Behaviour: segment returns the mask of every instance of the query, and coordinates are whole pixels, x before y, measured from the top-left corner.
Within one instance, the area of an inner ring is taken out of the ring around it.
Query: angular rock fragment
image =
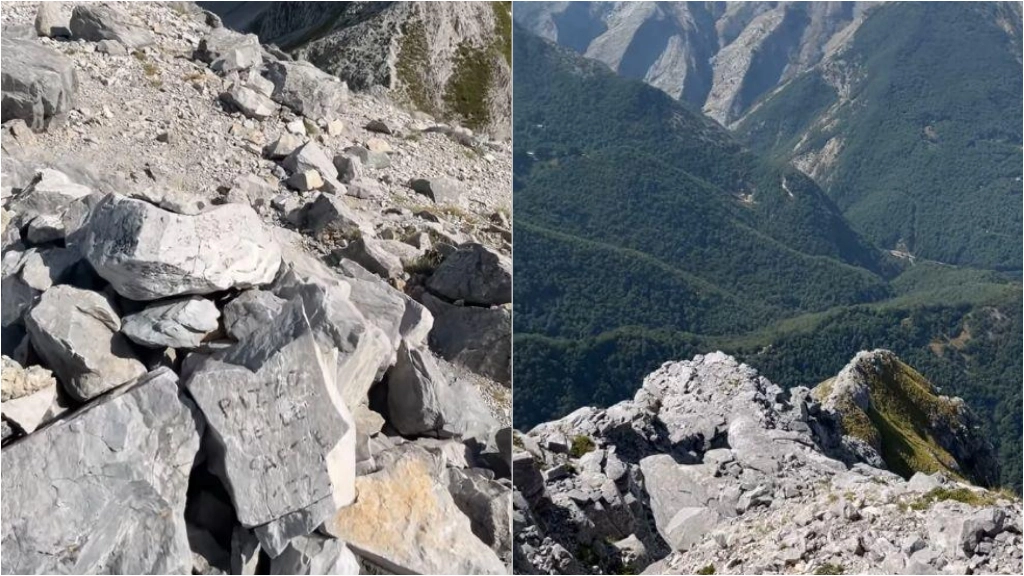
[[[59,216],[69,209],[74,202],[85,199],[93,192],[89,187],[75,183],[66,175],[59,171],[51,169],[42,169],[34,177],[31,183],[21,192],[9,200],[8,208],[17,214],[16,221],[18,226],[24,225],[37,218],[42,217]]]
[[[395,134],[395,130],[385,120],[375,119],[369,122],[364,126],[367,131],[389,135]]]
[[[205,294],[231,288],[243,288],[261,285],[272,281],[280,264],[280,249],[265,229],[259,217],[250,207],[238,204],[227,204],[193,216],[172,214],[148,203],[113,194],[100,202],[91,214],[82,246],[85,256],[98,274],[108,281],[120,295],[135,300],[150,300],[186,294]]]
[[[391,164],[391,160],[387,153],[372,151],[362,146],[351,146],[344,150],[345,155],[358,157],[363,165],[370,169],[381,169],[388,168]]]
[[[32,394],[48,387],[56,382],[53,377],[51,371],[39,366],[22,367],[18,362],[6,356],[2,356],[2,385],[0,389],[2,396],[1,400],[5,402]]]
[[[303,209],[302,216],[303,224],[314,236],[323,240],[355,238],[365,235],[373,236],[373,227],[362,215],[347,205],[343,199],[332,195],[321,194]]]
[[[277,140],[265,147],[264,152],[267,158],[274,159],[283,159],[291,154],[303,144],[302,138],[286,133],[280,136]]]
[[[396,363],[387,374],[387,399],[389,423],[404,436],[429,435],[471,437],[478,437],[484,441],[498,425],[477,390],[469,383],[454,378],[444,372],[430,353],[420,349],[411,348],[404,342],[399,349]]]
[[[277,110],[276,104],[269,98],[248,87],[235,83],[225,92],[221,93],[220,98],[248,117],[258,120],[263,120],[274,114]]]
[[[304,299],[298,296],[272,321],[234,346],[201,361],[187,381],[187,387],[208,421],[219,453],[215,467],[230,495],[241,525],[254,529],[263,546],[272,557],[281,554],[291,537],[308,535],[335,510],[352,502],[355,467],[355,429],[339,390],[335,367],[336,350],[320,346],[307,316]]]
[[[269,291],[257,290],[247,290],[224,306],[224,323],[227,333],[237,340],[241,340],[273,320],[283,308],[285,301]]]
[[[379,183],[373,180],[363,178],[355,181],[350,182],[345,192],[348,195],[356,198],[367,199],[379,198],[385,195],[384,190]]]
[[[146,375],[67,418],[3,448],[2,552],[5,572],[16,573],[129,574],[190,573],[192,563],[184,518],[185,498],[189,475],[199,447],[202,426],[178,388],[175,375],[165,368]]]
[[[348,259],[358,263],[369,271],[385,279],[396,279],[405,276],[403,263],[400,257],[384,247],[384,242],[395,242],[378,240],[370,238],[361,237],[352,241],[346,247],[332,252],[335,257]]]
[[[295,538],[282,553],[271,561],[270,575],[356,575],[361,572],[358,560],[342,541],[315,534],[307,536]]]
[[[459,199],[459,193],[455,184],[448,180],[441,178],[434,178],[428,179],[420,178],[409,181],[409,187],[414,191],[429,198],[436,204],[457,203]]]
[[[34,23],[36,33],[40,36],[55,38],[66,38],[70,36],[69,19],[62,14],[60,2],[40,2]]]
[[[57,400],[57,384],[50,371],[37,366],[26,368],[4,355],[3,360],[3,400],[0,404],[0,412],[6,420],[16,425],[28,435],[51,417],[51,409]]]
[[[337,178],[338,172],[330,158],[315,142],[310,141],[296,149],[282,162],[282,166],[291,173],[295,174],[309,170],[314,170],[324,177]]]
[[[338,172],[340,180],[344,183],[349,183],[363,177],[363,171],[362,162],[358,156],[354,155],[336,155],[333,161],[334,165]]]
[[[74,108],[78,84],[73,61],[56,51],[30,40],[18,39],[5,34],[0,42],[4,60],[2,71],[2,101],[0,121],[5,122],[14,119],[22,119],[33,131],[41,131],[63,123],[68,112]]]
[[[473,306],[454,306],[428,293],[424,293],[422,303],[433,314],[434,322],[430,337],[431,348],[444,358],[454,363],[464,366],[472,371],[502,383],[509,383],[511,379],[510,368],[511,346],[511,312],[505,307],[488,308]]]
[[[427,289],[451,301],[462,300],[471,305],[486,306],[504,304],[512,301],[512,261],[491,249],[477,243],[470,243],[462,246],[444,259],[427,281]]]
[[[136,359],[128,342],[119,332],[121,325],[120,318],[103,295],[62,284],[46,291],[38,303],[26,317],[26,325],[34,349],[54,372],[69,395],[80,401],[88,400],[146,372],[145,366]]]
[[[258,37],[254,34],[240,34],[226,28],[220,27],[212,29],[208,35],[200,41],[199,45],[193,56],[197,59],[209,64],[211,69],[222,74],[253,68],[257,68],[263,63],[262,50]]]
[[[9,251],[3,256],[2,303],[3,327],[20,323],[25,312],[34,305],[40,294],[55,284],[65,281],[71,276],[75,266],[81,259],[76,251],[64,248],[52,248],[40,250],[36,248],[31,248],[23,253]]]
[[[319,172],[313,169],[309,169],[295,173],[286,180],[286,183],[289,187],[299,191],[309,191],[318,189],[324,186],[324,181]]]
[[[313,119],[336,117],[348,98],[348,90],[346,85],[335,77],[320,70],[308,62],[293,62],[277,61],[267,63],[265,76],[274,83],[273,100],[292,109],[297,113]]]
[[[122,318],[121,332],[134,342],[144,346],[158,348],[197,348],[207,336],[218,328],[220,313],[212,301],[195,296],[153,303],[141,311]]]
[[[465,470],[448,468],[448,489],[459,509],[470,519],[473,533],[499,554],[504,554],[511,550],[511,536],[510,531],[511,521],[510,492],[509,488],[495,481],[491,472],[480,468]]]
[[[499,574],[508,572],[496,554],[472,532],[470,521],[460,512],[448,491],[437,479],[442,472],[438,462],[421,451],[411,451],[401,455],[382,470],[356,479],[356,490],[359,496],[355,503],[340,510],[324,524],[323,531],[348,543],[362,555],[385,562],[397,573]]]
[[[79,4],[73,10],[70,22],[72,38],[96,42],[103,40],[117,40],[129,48],[140,48],[154,43],[155,39],[152,33],[143,27],[142,23],[118,7],[94,4]]]

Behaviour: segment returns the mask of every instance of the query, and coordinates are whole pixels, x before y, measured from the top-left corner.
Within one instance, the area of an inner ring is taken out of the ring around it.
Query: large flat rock
[[[97,205],[90,216],[82,248],[86,257],[97,273],[109,282],[120,295],[135,300],[150,300],[186,294],[206,294],[233,288],[244,288],[266,284],[272,281],[280,265],[281,251],[264,227],[258,215],[250,207],[239,204],[229,204],[195,215],[182,215],[169,212],[146,202],[111,194]]]
[[[173,372],[163,369],[148,374],[87,406],[68,418],[49,425],[3,449],[2,553],[5,573],[30,574],[190,574],[192,563],[184,520],[185,496],[191,467],[199,447],[201,427],[188,400],[181,395]]]

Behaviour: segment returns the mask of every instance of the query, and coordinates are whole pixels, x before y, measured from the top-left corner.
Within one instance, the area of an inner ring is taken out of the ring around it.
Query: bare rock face
[[[60,285],[47,290],[38,303],[26,317],[26,325],[33,347],[54,371],[66,391],[77,400],[88,400],[146,372],[145,366],[136,359],[128,342],[119,332],[121,325],[120,319],[107,300],[100,294],[66,285]]]
[[[271,557],[279,555],[292,537],[308,535],[333,512],[354,499],[353,482],[355,471],[355,429],[336,382],[333,355],[338,352],[320,348],[309,321],[302,298],[293,299],[272,322],[245,337],[239,344],[198,364],[186,383],[209,424],[222,461],[216,466],[232,498],[241,525],[252,528]]]
[[[6,570],[13,573],[128,574],[190,573],[192,564],[184,520],[185,497],[190,470],[198,450],[202,428],[188,400],[180,394],[175,376],[165,368],[144,376],[73,415],[4,448],[2,551]]]
[[[471,574],[493,574],[506,573],[507,569],[493,551],[472,532],[469,519],[460,513],[448,491],[434,480],[443,472],[436,460],[421,451],[409,451],[399,457],[385,469],[356,479],[356,490],[359,496],[354,504],[340,510],[324,524],[323,531],[346,542],[359,553],[386,564],[390,568],[399,572]]]
[[[509,383],[511,379],[511,312],[505,307],[455,306],[428,293],[423,295],[423,303],[435,318],[434,327],[430,334],[431,348],[446,359],[502,383]]]
[[[119,8],[114,6],[92,5],[78,5],[73,10],[70,25],[72,38],[95,42],[106,40],[117,40],[129,48],[140,48],[154,43],[155,39],[152,33],[140,22]]]
[[[31,40],[19,39],[5,35],[2,41],[2,51],[4,55],[4,64],[2,72],[2,123],[14,119],[23,119],[32,130],[41,131],[63,123],[68,112],[74,107],[78,84],[72,62],[60,53]]]
[[[174,214],[142,201],[111,194],[97,205],[90,217],[83,247],[85,256],[98,274],[108,281],[121,295],[134,300],[150,300],[186,294],[204,294],[234,288],[244,288],[266,284],[272,281],[280,264],[280,249],[265,230],[259,217],[249,206],[229,204],[193,216]]]

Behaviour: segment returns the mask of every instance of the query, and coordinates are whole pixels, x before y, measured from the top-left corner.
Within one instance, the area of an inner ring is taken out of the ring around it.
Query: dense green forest
[[[904,248],[924,259],[1003,270],[1021,269],[1021,152],[1022,126],[1020,14],[1007,3],[974,3],[898,2],[877,6],[856,33],[850,46],[830,62],[793,80],[756,107],[739,125],[736,134],[756,151],[786,161],[819,151],[834,138],[835,160],[818,165],[818,180],[855,229],[882,248]]]
[[[860,236],[829,197],[814,182],[787,164],[788,159],[754,154],[719,125],[643,83],[618,77],[603,67],[516,29],[513,49],[516,80],[514,125],[516,233],[514,399],[516,427],[526,428],[584,405],[607,405],[631,396],[644,376],[663,362],[719,349],[735,355],[783,386],[812,385],[835,374],[861,349],[890,348],[946,392],[962,396],[985,417],[1003,459],[1005,481],[1019,490],[1021,441],[1021,284],[1005,274],[919,260],[914,263],[895,259]]]

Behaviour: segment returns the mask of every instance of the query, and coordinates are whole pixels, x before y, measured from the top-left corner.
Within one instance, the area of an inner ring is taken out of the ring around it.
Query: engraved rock
[[[142,201],[112,194],[100,202],[90,215],[82,248],[86,257],[97,273],[109,282],[120,295],[135,300],[151,300],[185,294],[204,294],[234,288],[244,288],[272,282],[280,264],[280,249],[265,229],[258,215],[250,207],[239,204],[227,204],[194,216],[174,214]]]
[[[218,452],[215,466],[231,496],[240,524],[253,528],[264,549],[273,557],[281,554],[291,538],[309,534],[335,510],[352,502],[355,467],[355,429],[336,382],[335,357],[350,351],[319,346],[303,297],[294,297],[274,320],[251,334],[236,345],[201,361],[187,381],[187,386],[205,416]]]

